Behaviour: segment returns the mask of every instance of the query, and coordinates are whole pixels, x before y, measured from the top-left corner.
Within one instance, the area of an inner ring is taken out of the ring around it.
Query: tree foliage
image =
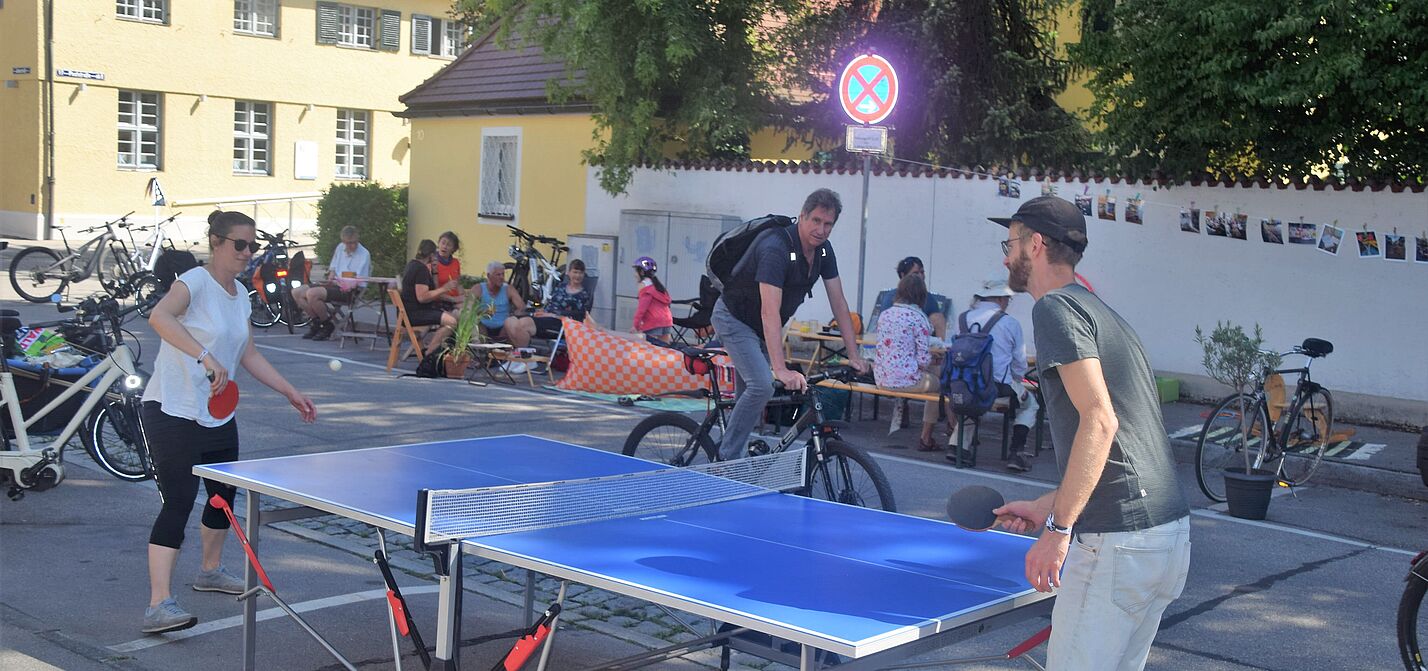
[[[1158,169],[1177,178],[1211,171],[1222,176],[1296,179],[1316,171],[1331,170],[1340,176],[1372,179],[1421,180],[1428,168],[1428,3],[1418,0],[1284,0],[1276,2],[1246,2],[1242,0],[1084,0],[1085,30],[1081,44],[1071,50],[1073,61],[1090,72],[1090,87],[1096,98],[1091,117],[1103,128],[1097,135],[1112,160],[1130,173]]]
[[[780,62],[783,90],[812,92],[812,100],[789,106],[791,113],[783,125],[818,127],[824,133],[841,133],[844,118],[834,88],[843,63],[858,53],[873,52],[888,58],[897,68],[902,95],[892,115],[884,123],[894,126],[895,154],[902,157],[974,165],[1077,165],[1086,161],[1089,138],[1080,122],[1053,99],[1065,86],[1069,64],[1057,56],[1054,15],[1066,0],[845,0],[831,3],[812,3],[783,31],[789,55]]]
[[[500,24],[503,39],[531,39],[568,66],[576,85],[554,83],[551,95],[557,99],[582,97],[592,103],[596,130],[585,159],[597,167],[602,187],[612,193],[623,192],[637,164],[662,158],[667,147],[678,145],[685,158],[746,156],[749,135],[763,125],[772,96],[767,72],[775,54],[758,36],[764,16],[777,15],[796,5],[796,0],[720,0],[714,3],[685,0],[457,0],[452,15],[480,29]]]

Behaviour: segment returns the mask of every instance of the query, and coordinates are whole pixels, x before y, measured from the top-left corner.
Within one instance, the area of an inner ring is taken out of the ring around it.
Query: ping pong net
[[[741,459],[701,464],[684,468],[658,468],[630,473],[570,480],[464,489],[424,489],[419,492],[415,539],[419,552],[424,545],[440,545],[471,538],[528,531],[655,514],[805,487],[807,450],[797,449]]]

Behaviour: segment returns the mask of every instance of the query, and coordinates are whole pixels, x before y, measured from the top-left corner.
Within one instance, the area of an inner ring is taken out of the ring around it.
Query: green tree
[[[1331,170],[1343,177],[1421,181],[1428,167],[1428,4],[1421,0],[1284,0],[1276,2],[1246,2],[1242,0],[1083,0],[1084,31],[1081,44],[1071,49],[1072,59],[1091,74],[1089,86],[1096,98],[1091,117],[1101,128],[1097,138],[1113,161],[1128,173],[1158,169],[1177,178],[1212,172],[1219,176],[1297,179],[1316,171]]]
[[[377,183],[363,182],[334,184],[324,194],[318,205],[318,238],[313,251],[323,263],[330,263],[330,256],[340,240],[340,230],[349,224],[357,228],[361,244],[368,249],[372,257],[372,271],[374,276],[391,277],[399,275],[407,259],[407,187],[386,187]]]
[[[833,88],[844,64],[858,53],[871,52],[887,57],[898,71],[901,94],[897,108],[884,123],[893,125],[895,154],[901,157],[973,165],[1077,165],[1086,161],[1089,137],[1079,121],[1055,102],[1054,96],[1065,88],[1069,64],[1058,58],[1053,15],[1067,0],[847,0],[831,3],[809,3],[782,32],[788,55],[780,61],[782,90],[811,92],[804,102],[787,104],[789,114],[780,124],[789,127],[818,127],[822,134],[839,134],[846,121]]]
[[[503,43],[531,40],[568,66],[568,80],[549,84],[553,100],[583,98],[592,104],[596,126],[586,160],[597,167],[602,188],[612,193],[624,192],[636,165],[664,157],[666,148],[677,143],[686,159],[746,156],[749,135],[764,124],[771,95],[769,64],[777,55],[760,36],[762,18],[796,7],[797,0],[720,0],[714,3],[685,0],[456,0],[452,15],[481,31],[499,23]]]

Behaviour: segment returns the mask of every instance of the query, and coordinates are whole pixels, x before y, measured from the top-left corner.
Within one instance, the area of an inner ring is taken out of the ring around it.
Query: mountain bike
[[[1196,470],[1198,486],[1209,499],[1219,502],[1226,501],[1224,475],[1225,469],[1244,464],[1246,452],[1252,469],[1261,469],[1272,463],[1279,479],[1291,486],[1302,485],[1310,479],[1322,460],[1332,433],[1333,409],[1329,390],[1311,380],[1310,371],[1313,361],[1332,353],[1334,345],[1324,340],[1309,337],[1299,346],[1277,356],[1300,355],[1307,357],[1304,367],[1261,371],[1255,375],[1250,392],[1237,392],[1221,400],[1208,416],[1199,436],[1196,454]],[[1285,397],[1283,378],[1285,374],[1298,376],[1293,396]],[[1277,353],[1260,352],[1269,356]]]
[[[129,225],[127,229],[130,241],[133,246],[130,257],[133,267],[140,271],[153,272],[159,257],[166,250],[176,250],[172,237],[168,236],[166,225],[174,221],[183,213],[179,212],[168,218],[150,225],[144,226]],[[149,236],[141,243],[137,242],[134,236],[135,232],[150,232]]]
[[[4,450],[0,450],[0,481],[7,486],[7,496],[18,501],[26,490],[43,491],[60,483],[64,477],[65,449],[70,439],[78,432],[85,449],[100,467],[122,480],[135,481],[149,478],[150,467],[138,417],[139,401],[146,377],[123,340],[125,331],[120,327],[126,317],[139,309],[138,305],[123,310],[114,298],[102,294],[79,303],[77,318],[48,324],[31,324],[35,328],[49,326],[68,327],[69,332],[96,330],[105,351],[95,353],[101,360],[74,382],[53,381],[67,388],[43,407],[25,416],[14,382],[14,374],[7,359],[0,357],[0,406],[8,415],[14,440],[2,434]],[[30,434],[30,430],[41,420],[65,406],[66,402],[87,391],[85,399],[61,430],[51,437]]]
[[[123,240],[118,237],[116,230],[129,228],[127,218],[132,212],[114,220],[78,232],[83,233],[100,232],[77,249],[71,248],[62,229],[58,229],[65,244],[65,255],[45,247],[32,247],[22,250],[13,258],[9,271],[11,285],[21,297],[30,302],[39,303],[50,302],[55,295],[63,297],[70,285],[97,276],[106,292],[118,299],[136,296],[140,304],[148,304],[148,300],[159,287],[158,280],[152,274],[137,267]]]
[[[817,383],[829,379],[848,381],[855,375],[850,369],[834,367],[808,377],[808,391],[787,393],[781,386],[768,407],[792,405],[799,408],[791,427],[774,443],[771,438],[755,438],[750,447],[751,455],[786,451],[803,438],[802,449],[809,450],[807,487],[797,494],[853,505],[896,512],[893,491],[883,470],[866,451],[843,441],[840,432],[847,424],[824,418],[821,399],[813,390]],[[717,426],[721,437],[735,401],[722,395],[719,386],[719,371],[711,359],[725,353],[720,350],[685,348],[685,368],[696,375],[706,375],[710,381],[708,396],[714,399],[712,407],[701,423],[683,413],[663,412],[647,417],[630,433],[623,447],[623,454],[682,467],[701,461],[719,460],[718,442],[712,434]]]
[[[301,246],[286,240],[285,233],[269,234],[260,230],[256,232],[258,239],[266,243],[261,252],[253,255],[244,271],[239,274],[237,279],[247,288],[251,311],[249,320],[252,325],[261,328],[267,328],[279,323],[285,324],[289,332],[309,325],[311,317],[298,308],[292,296],[292,290],[303,285],[306,272],[296,272],[295,258],[290,256],[291,248]]]
[[[515,261],[505,263],[508,273],[508,281],[530,307],[540,307],[551,295],[554,288],[561,280],[560,265],[561,255],[570,251],[558,238],[534,235],[512,225],[506,225],[517,242],[509,247],[509,254]],[[536,247],[537,243],[551,245],[551,255],[548,259]]]

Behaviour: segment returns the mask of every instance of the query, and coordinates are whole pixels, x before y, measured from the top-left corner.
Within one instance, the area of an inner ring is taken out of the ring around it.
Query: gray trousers
[[[719,449],[720,459],[729,460],[744,456],[750,434],[761,420],[764,408],[774,395],[772,369],[765,344],[757,333],[731,313],[720,298],[714,306],[711,321],[723,347],[736,367],[736,403],[728,419]]]

